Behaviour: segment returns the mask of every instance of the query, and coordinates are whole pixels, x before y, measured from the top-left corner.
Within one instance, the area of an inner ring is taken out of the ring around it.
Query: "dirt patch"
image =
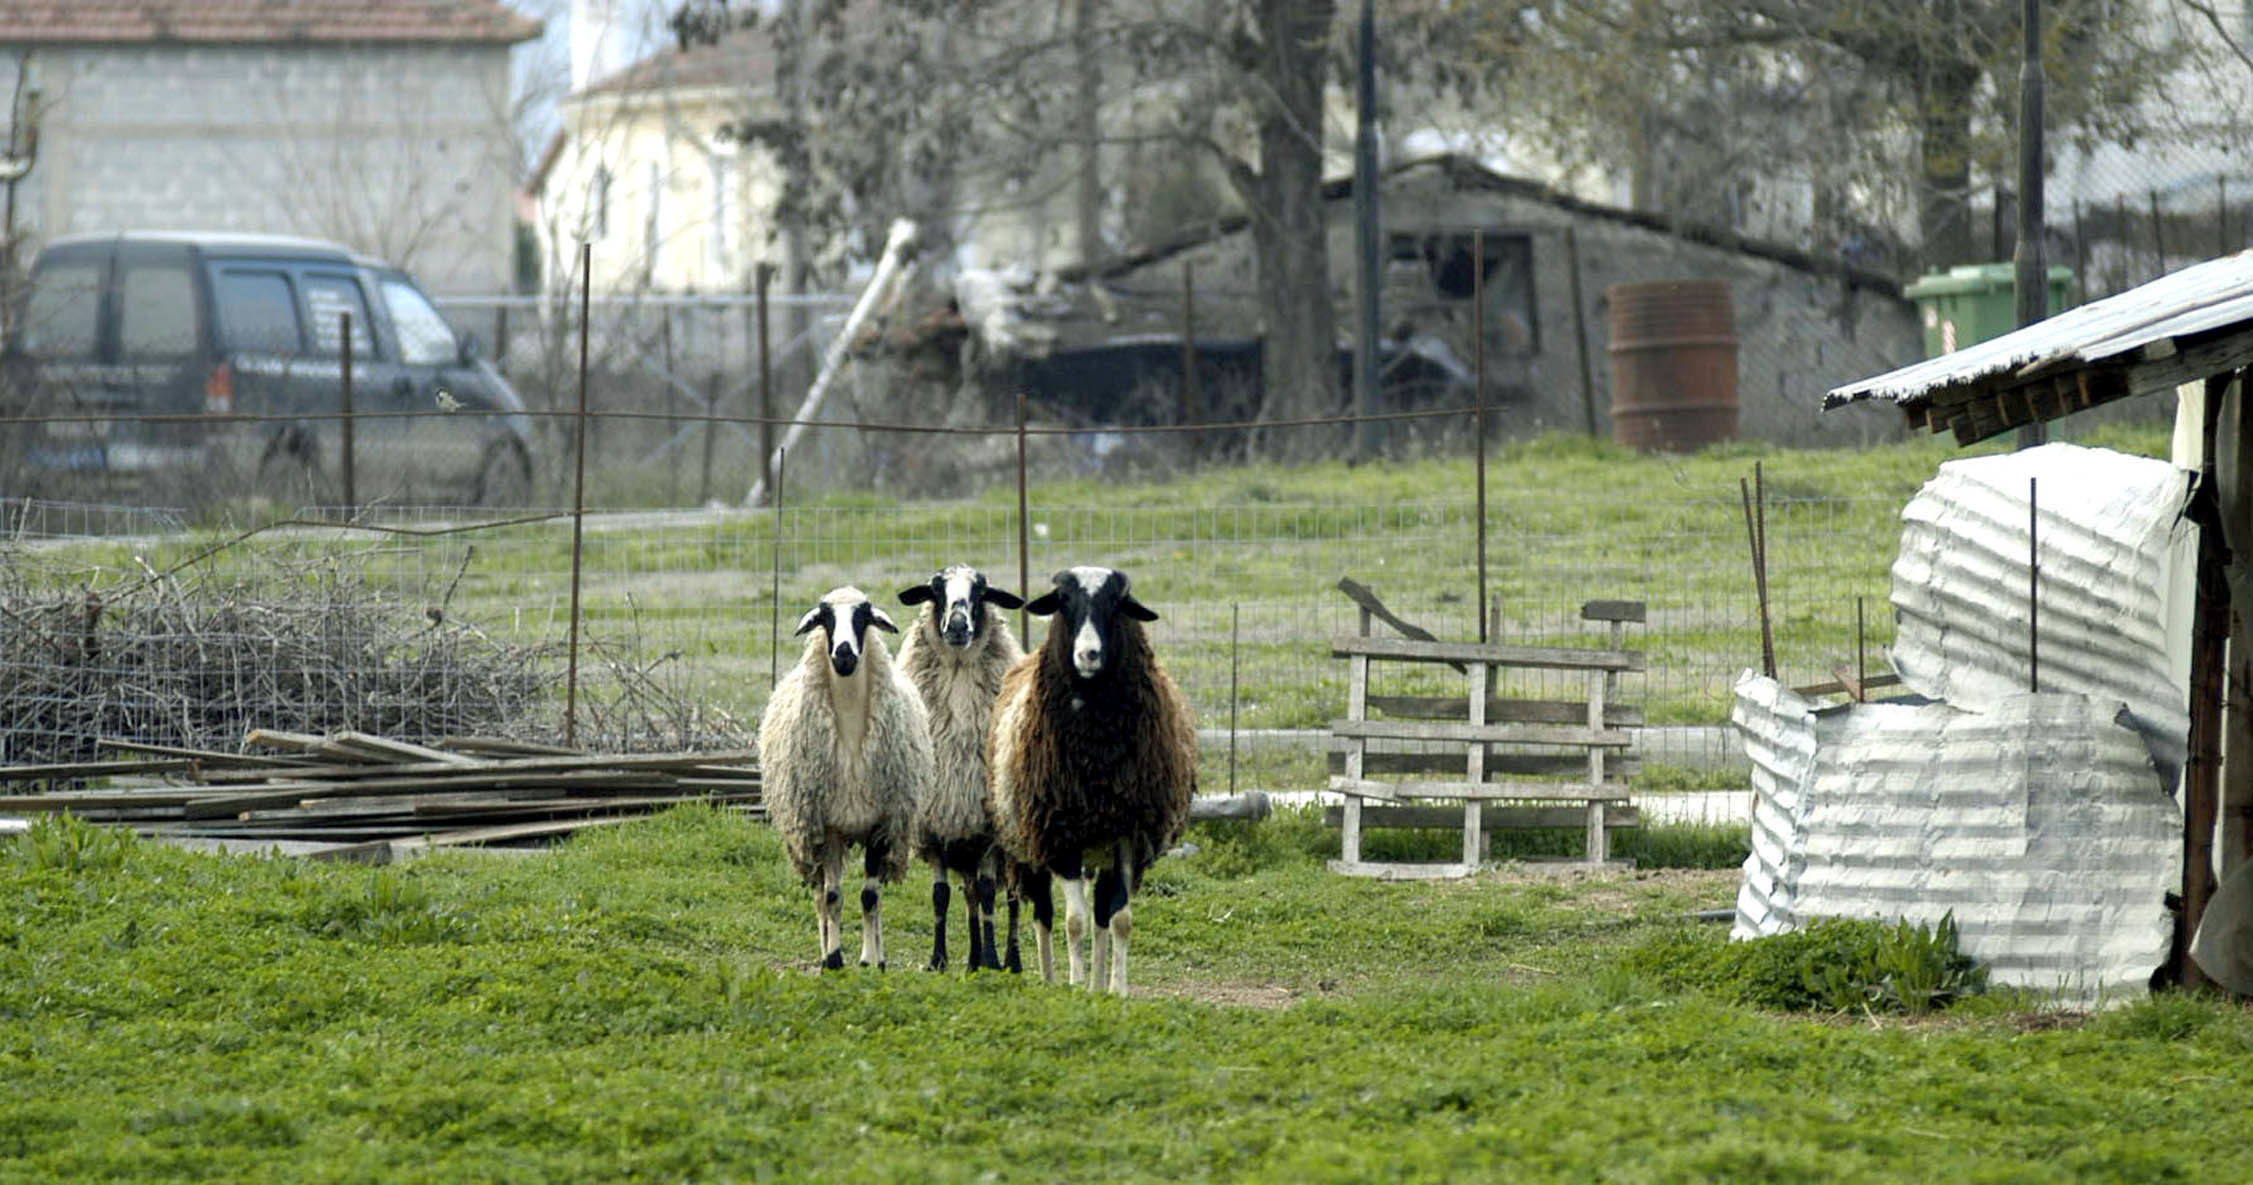
[[[1274,983],[1191,982],[1153,987],[1150,994],[1217,1005],[1275,1011],[1290,1007],[1301,998],[1293,989]]]

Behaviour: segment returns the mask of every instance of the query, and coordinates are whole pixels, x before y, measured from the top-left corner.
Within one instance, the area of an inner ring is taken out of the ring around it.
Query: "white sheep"
[[[792,863],[805,883],[815,888],[823,967],[842,968],[841,888],[846,848],[857,844],[864,852],[862,965],[885,966],[880,913],[882,884],[901,879],[909,862],[912,823],[923,789],[932,781],[933,761],[925,712],[920,697],[894,666],[884,642],[869,627],[897,633],[897,627],[857,588],[841,587],[824,596],[801,620],[795,633],[810,636],[799,662],[777,684],[759,729],[765,804]]]
[[[1131,897],[1147,868],[1181,836],[1196,783],[1195,731],[1185,699],[1152,652],[1143,624],[1158,617],[1131,595],[1126,574],[1104,567],[1076,567],[1055,574],[1054,589],[1024,606],[1033,615],[1057,615],[1041,648],[1016,664],[1005,678],[990,732],[990,790],[998,839],[1007,854],[1030,872],[1027,891],[1035,894],[1036,931],[1044,979],[1055,978],[1046,882],[1051,875],[1064,879],[1070,983],[1084,979],[1080,942],[1090,913],[1085,874],[1087,853],[1099,852],[1095,889],[1091,989],[1126,994]]]
[[[915,818],[914,854],[933,865],[934,936],[929,969],[944,970],[948,963],[946,938],[950,871],[961,879],[970,941],[970,969],[1003,967],[995,947],[994,912],[999,856],[987,803],[986,737],[1004,673],[1024,654],[1001,612],[1023,605],[1018,596],[990,585],[982,572],[963,564],[940,569],[927,583],[908,587],[898,594],[903,605],[926,606],[904,633],[897,668],[920,693],[929,721],[936,775]],[[1011,893],[1009,970],[1019,969],[1015,937],[1018,897]]]

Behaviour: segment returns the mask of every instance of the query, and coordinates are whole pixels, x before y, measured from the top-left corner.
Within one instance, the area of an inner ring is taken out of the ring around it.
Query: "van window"
[[[340,317],[348,313],[352,319],[352,349],[355,360],[373,357],[367,307],[357,280],[349,276],[325,273],[307,273],[304,278],[304,296],[314,336],[314,354],[326,357],[341,356]]]
[[[459,346],[450,326],[423,294],[411,285],[396,279],[386,279],[382,285],[382,292],[398,335],[402,362],[414,365],[446,365],[457,361]]]
[[[56,264],[39,270],[35,275],[23,315],[21,331],[23,349],[32,356],[50,359],[90,359],[96,351],[103,265],[95,261]]]
[[[214,278],[215,298],[222,341],[230,349],[296,355],[304,347],[290,278],[279,271],[230,268],[220,271]]]
[[[120,356],[125,359],[171,359],[192,355],[198,347],[198,327],[193,277],[184,265],[127,265],[120,284],[119,335]]]

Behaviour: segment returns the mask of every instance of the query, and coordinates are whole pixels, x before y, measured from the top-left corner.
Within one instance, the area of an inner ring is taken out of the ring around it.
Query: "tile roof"
[[[542,23],[508,9],[500,0],[0,0],[0,43],[19,44],[353,42],[452,42],[512,44],[539,36]]]
[[[776,57],[773,42],[764,27],[733,31],[718,41],[681,50],[669,44],[630,66],[595,81],[576,94],[628,94],[711,87],[766,88],[774,78]]]

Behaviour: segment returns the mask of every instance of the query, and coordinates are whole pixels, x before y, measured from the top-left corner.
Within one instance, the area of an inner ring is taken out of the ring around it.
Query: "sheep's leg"
[[[833,841],[824,846],[821,856],[821,884],[817,897],[817,915],[821,932],[822,967],[829,970],[842,969],[841,889],[844,859],[842,846]]]
[[[1068,875],[1063,878],[1066,913],[1066,946],[1069,978],[1068,985],[1078,986],[1085,982],[1092,983],[1083,952],[1083,941],[1087,935],[1089,919],[1088,885],[1084,875]],[[1094,949],[1095,975],[1103,974],[1105,951],[1098,945]]]
[[[948,965],[946,933],[950,891],[947,869],[943,862],[935,862],[931,892],[934,917],[934,932],[932,952],[927,968],[931,971],[944,971]]]
[[[1012,899],[1011,922],[1011,970],[1020,970],[1016,933],[1018,920],[1017,912],[1020,899],[1029,899],[1032,905],[1037,957],[1043,982],[1053,982],[1055,969],[1052,936],[1054,921],[1054,903],[1051,889],[1052,875],[1046,868],[1020,864],[1015,866],[1016,895]]]
[[[1132,928],[1131,897],[1133,887],[1134,851],[1132,841],[1122,840],[1116,845],[1113,865],[1097,882],[1099,935],[1106,928],[1114,947],[1110,990],[1122,997],[1128,993],[1127,964],[1128,947]],[[1103,925],[1105,912],[1109,913],[1108,926]]]
[[[975,891],[976,915],[972,920],[974,940],[981,940],[974,951],[973,969],[1001,970],[1002,966],[996,947],[995,912],[999,856],[990,851],[975,864]]]
[[[1094,973],[1091,989],[1097,991],[1110,990],[1125,995],[1125,963],[1127,931],[1131,929],[1131,917],[1126,907],[1127,897],[1125,874],[1126,852],[1122,849],[1110,867],[1103,868],[1095,878],[1094,907],[1095,932],[1093,957]]]
[[[883,944],[881,920],[881,874],[888,855],[881,845],[870,845],[864,848],[864,884],[860,894],[863,917],[863,942],[860,962],[862,966],[874,966],[881,970],[886,967]]]

